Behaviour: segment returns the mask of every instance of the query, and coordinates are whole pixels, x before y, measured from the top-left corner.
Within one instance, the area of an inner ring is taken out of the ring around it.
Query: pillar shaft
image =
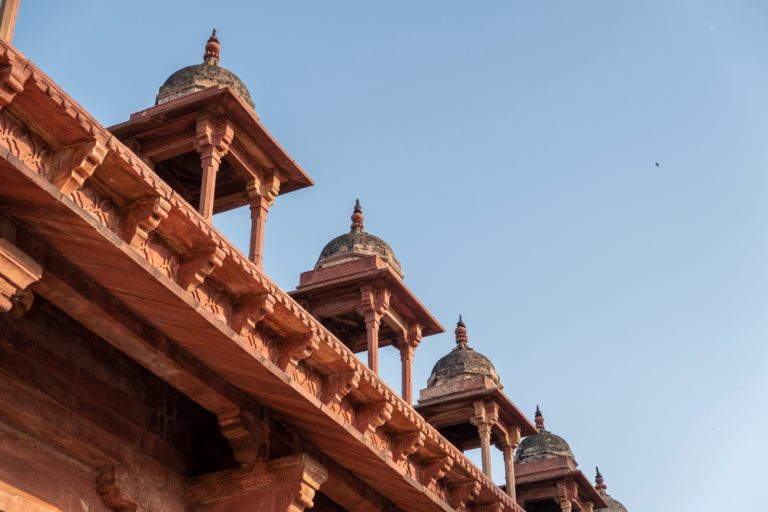
[[[213,155],[204,155],[202,159],[202,180],[199,207],[199,211],[202,216],[208,220],[212,219],[214,205],[216,178],[220,163]]]
[[[15,28],[15,25],[19,7],[20,0],[2,0],[0,7],[0,39],[11,44]]]
[[[367,341],[368,363],[369,368],[375,373],[378,374],[378,360],[379,338],[379,332],[381,317],[376,312],[371,312],[366,315],[366,329]]]
[[[488,423],[478,425],[478,431],[480,436],[482,460],[482,467],[483,471],[489,479],[492,479],[491,449],[491,427]]]
[[[263,246],[265,226],[269,205],[269,201],[264,198],[258,198],[250,204],[251,216],[251,231],[249,253],[249,259],[255,263],[258,268],[262,268],[263,264]]]
[[[515,477],[514,472],[513,447],[508,445],[503,448],[503,452],[505,469],[505,480],[507,492],[512,499],[516,501]]]
[[[402,371],[402,388],[401,392],[403,400],[410,404],[413,402],[412,391],[412,382],[413,362],[414,348],[406,342],[400,350]]]

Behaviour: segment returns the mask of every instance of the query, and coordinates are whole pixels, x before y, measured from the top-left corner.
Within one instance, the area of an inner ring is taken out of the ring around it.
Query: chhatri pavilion
[[[0,511],[7,512],[265,511],[562,512],[627,511],[609,494],[599,470],[594,485],[582,473],[566,440],[546,429],[538,407],[533,422],[514,404],[491,360],[477,350],[483,340],[470,342],[468,325],[460,318],[454,330],[455,347],[436,362],[414,405],[413,363],[422,340],[445,330],[408,287],[393,249],[382,239],[367,232],[361,203],[354,205],[350,229],[327,243],[313,268],[301,274],[296,290],[284,291],[266,275],[262,266],[268,213],[277,196],[313,185],[312,180],[261,123],[246,84],[221,65],[221,44],[215,31],[205,45],[202,62],[176,71],[161,85],[154,104],[112,127],[104,127],[11,44],[18,0],[3,0],[0,12]],[[250,209],[250,242],[246,255],[226,240],[211,223],[214,214],[242,207]],[[379,375],[379,350],[397,350],[401,365],[401,382],[385,383]],[[492,451],[501,452],[504,474],[493,475]],[[478,468],[464,453],[479,448],[482,466]]]

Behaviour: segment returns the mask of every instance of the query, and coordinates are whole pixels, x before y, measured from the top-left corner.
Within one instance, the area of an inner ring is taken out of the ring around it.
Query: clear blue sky
[[[362,199],[368,230],[389,241],[403,265],[407,284],[451,332],[459,312],[467,319],[471,345],[492,358],[513,401],[531,416],[537,402],[545,413],[548,428],[568,439],[588,477],[599,464],[611,493],[635,512],[754,510],[761,508],[768,414],[768,230],[768,145],[768,3],[763,1],[707,0],[427,2],[237,2],[161,1],[104,2],[23,0],[15,40],[17,46],[107,126],[152,104],[159,85],[177,68],[202,61],[203,45],[213,26],[219,29],[223,65],[237,73],[249,87],[262,121],[314,179],[317,186],[279,198],[268,220],[265,268],[284,288],[292,290],[329,239],[347,230],[354,198]],[[453,346],[452,333],[425,339],[416,354],[415,387],[423,388],[433,363]],[[246,212],[215,219],[226,235],[243,249],[247,243]],[[394,352],[385,353],[385,377],[397,388]]]

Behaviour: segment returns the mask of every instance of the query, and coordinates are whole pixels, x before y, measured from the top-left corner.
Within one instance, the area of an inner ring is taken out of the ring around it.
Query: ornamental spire
[[[467,331],[465,323],[464,323],[461,315],[460,314],[455,331],[455,339],[458,346],[462,348],[466,348],[468,341]]]
[[[544,418],[542,414],[538,405],[536,406],[535,419],[535,425],[538,432],[542,432],[545,430],[544,423]]]
[[[352,230],[357,229],[364,230],[364,217],[362,213],[361,205],[359,199],[356,199],[356,201],[353,213],[351,217],[352,222],[351,227]]]
[[[220,45],[219,41],[217,37],[216,29],[214,27],[212,34],[205,45],[204,62],[206,64],[218,66],[220,58]]]
[[[599,470],[599,467],[596,467],[595,487],[596,489],[604,494],[605,493],[607,489],[607,485],[605,485],[603,476],[602,475]]]

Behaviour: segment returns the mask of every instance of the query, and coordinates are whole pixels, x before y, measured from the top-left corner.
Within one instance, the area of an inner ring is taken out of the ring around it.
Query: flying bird
[[[655,166],[658,168],[660,166],[658,162],[655,162]]]

